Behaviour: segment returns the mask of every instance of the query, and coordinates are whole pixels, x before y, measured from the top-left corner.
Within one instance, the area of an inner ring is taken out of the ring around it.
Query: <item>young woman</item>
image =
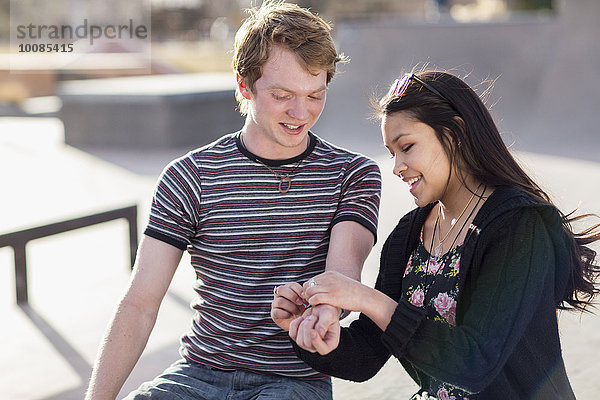
[[[599,291],[597,284],[600,268],[594,264],[596,253],[586,245],[600,239],[599,224],[580,234],[573,232],[569,223],[575,219],[564,215],[553,205],[548,196],[519,166],[506,148],[486,107],[474,91],[459,78],[445,72],[431,71],[418,74],[407,74],[395,82],[387,95],[377,104],[385,145],[395,159],[394,174],[406,182],[418,208],[404,216],[388,238],[382,250],[380,272],[374,289],[336,273],[323,273],[304,283],[303,296],[309,305],[326,304],[361,312],[361,317],[347,328],[330,329],[324,336],[314,331],[315,317],[299,317],[289,325],[289,334],[295,341],[298,355],[317,370],[333,376],[362,382],[374,376],[391,355],[396,357],[421,389],[416,396],[426,392],[441,399],[574,399],[562,358],[557,322],[557,309],[585,310]],[[272,308],[285,307],[285,290],[278,290]]]

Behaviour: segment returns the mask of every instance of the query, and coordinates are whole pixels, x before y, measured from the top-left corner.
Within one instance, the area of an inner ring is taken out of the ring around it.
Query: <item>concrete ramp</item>
[[[600,25],[596,21],[600,15],[600,2],[593,0],[570,0],[560,7],[556,16],[548,16],[542,19],[531,16],[515,16],[508,21],[482,24],[462,24],[451,22],[429,24],[399,19],[364,21],[338,22],[336,36],[339,49],[351,58],[351,63],[341,68],[344,72],[334,79],[325,111],[315,130],[322,136],[365,151],[377,151],[381,145],[378,124],[365,120],[369,110],[368,97],[376,88],[378,94],[384,93],[396,77],[412,68],[416,64],[428,63],[430,67],[449,69],[464,78],[481,93],[487,86],[478,84],[487,79],[498,79],[487,105],[493,105],[492,111],[507,144],[514,143],[515,149],[600,161],[600,136],[597,116],[600,111],[600,45],[597,40],[600,35]]]
[[[551,55],[546,67],[541,72],[541,89],[536,100],[534,111],[527,126],[535,142],[539,144],[541,152],[558,153],[568,156],[600,161],[600,3],[596,0],[568,0],[558,27],[558,36],[552,39],[556,41],[556,50]]]

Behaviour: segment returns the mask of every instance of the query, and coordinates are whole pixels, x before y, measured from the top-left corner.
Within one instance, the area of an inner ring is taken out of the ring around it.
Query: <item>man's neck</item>
[[[305,138],[299,145],[287,147],[268,138],[268,137],[245,126],[242,130],[241,137],[242,144],[248,151],[257,156],[265,159],[278,160],[292,159],[304,153],[310,145],[310,136],[306,133]]]

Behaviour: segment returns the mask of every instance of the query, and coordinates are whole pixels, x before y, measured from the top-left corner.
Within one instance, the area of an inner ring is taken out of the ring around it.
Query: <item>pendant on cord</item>
[[[282,177],[279,183],[278,189],[280,193],[287,193],[291,187],[291,180],[288,173],[286,175]]]
[[[442,256],[443,248],[441,243],[437,245],[434,250],[434,257],[437,263]]]

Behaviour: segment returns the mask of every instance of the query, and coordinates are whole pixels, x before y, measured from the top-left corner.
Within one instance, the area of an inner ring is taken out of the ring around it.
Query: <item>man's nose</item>
[[[290,108],[288,110],[288,115],[297,120],[304,121],[308,118],[309,112],[309,105],[307,104],[307,100],[300,98],[295,98],[292,103]]]

